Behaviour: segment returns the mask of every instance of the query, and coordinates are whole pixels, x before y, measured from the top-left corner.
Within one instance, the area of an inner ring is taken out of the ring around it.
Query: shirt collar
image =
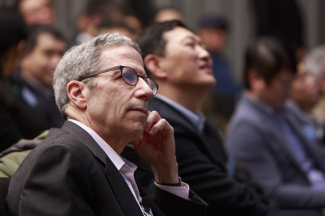
[[[109,158],[113,163],[115,166],[119,171],[126,162],[124,161],[127,161],[127,165],[132,166],[133,164],[120,156],[99,136],[96,132],[87,126],[80,122],[76,120],[70,119],[67,120],[76,124],[82,128],[89,133],[89,134],[104,151]]]
[[[27,78],[25,81],[32,87],[36,90],[47,99],[53,97],[54,95],[53,88],[51,87],[47,87],[40,83],[41,82],[37,80],[37,79],[33,77],[29,77],[28,81]]]
[[[201,132],[203,131],[205,122],[206,121],[205,117],[203,113],[197,110],[195,113],[189,110],[183,106],[172,100],[168,98],[158,94],[154,96],[163,101],[171,106],[183,114],[187,119],[191,121],[196,128]]]

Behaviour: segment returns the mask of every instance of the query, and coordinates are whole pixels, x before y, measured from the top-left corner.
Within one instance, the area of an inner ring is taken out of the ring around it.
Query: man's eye
[[[195,47],[195,43],[193,42],[188,42],[190,43],[186,43],[185,45],[190,47],[193,48]]]

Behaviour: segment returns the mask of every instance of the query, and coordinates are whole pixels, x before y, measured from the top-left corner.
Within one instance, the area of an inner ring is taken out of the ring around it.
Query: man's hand
[[[142,137],[137,140],[133,140],[133,147],[139,154],[142,157],[150,163],[152,167],[155,177],[155,181],[162,183],[176,183],[179,181],[178,176],[178,166],[176,161],[175,150],[174,130],[165,119],[162,119],[156,111],[153,111],[148,113],[147,121],[144,132]]]

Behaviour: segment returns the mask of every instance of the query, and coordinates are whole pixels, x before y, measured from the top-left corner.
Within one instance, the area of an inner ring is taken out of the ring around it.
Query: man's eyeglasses
[[[117,66],[110,68],[97,72],[91,74],[83,77],[78,80],[81,81],[87,78],[103,73],[120,69],[123,80],[128,84],[132,86],[135,86],[137,83],[140,76],[149,86],[152,90],[155,96],[158,89],[158,86],[156,82],[148,77],[144,77],[140,75],[138,75],[136,71],[133,69],[129,67],[119,65],[121,66]]]

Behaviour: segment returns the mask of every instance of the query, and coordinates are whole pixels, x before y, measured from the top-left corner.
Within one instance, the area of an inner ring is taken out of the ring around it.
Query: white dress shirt
[[[137,168],[137,166],[116,153],[97,133],[90,128],[83,124],[75,120],[69,119],[68,121],[75,123],[89,133],[89,134],[104,151],[109,158],[113,163],[117,169],[118,169],[128,186],[131,191],[144,215],[149,215],[145,211],[142,205],[139,204],[143,201],[141,197],[134,178],[134,173]],[[188,199],[189,187],[186,183],[182,182],[181,187],[176,187],[160,185],[155,182],[156,186],[164,190],[174,194],[185,199]]]

